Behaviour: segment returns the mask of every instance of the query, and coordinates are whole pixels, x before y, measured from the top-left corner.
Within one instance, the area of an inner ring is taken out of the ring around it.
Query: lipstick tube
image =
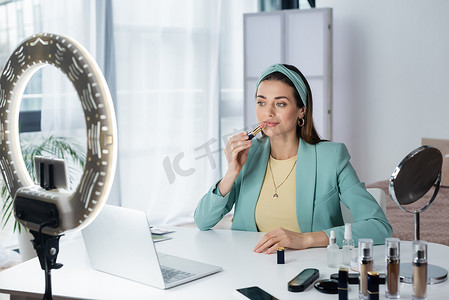
[[[254,138],[262,129],[264,126],[264,124],[258,126],[257,127],[248,133],[248,140],[250,140]]]
[[[338,290],[339,300],[348,300],[348,269],[346,268],[341,268],[339,269],[338,278]]]
[[[284,247],[278,247],[277,250],[277,264],[284,264],[285,262],[285,254]]]
[[[367,288],[368,295],[368,299],[371,300],[379,300],[379,273],[375,271],[368,271],[368,290]]]

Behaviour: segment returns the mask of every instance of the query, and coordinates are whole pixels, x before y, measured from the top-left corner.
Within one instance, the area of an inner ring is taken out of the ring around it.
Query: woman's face
[[[294,96],[294,88],[280,81],[274,80],[265,80],[259,84],[256,95],[256,113],[258,124],[264,124],[263,132],[272,139],[281,137],[288,138],[296,137],[297,118],[303,118],[305,113],[305,107],[298,108]]]

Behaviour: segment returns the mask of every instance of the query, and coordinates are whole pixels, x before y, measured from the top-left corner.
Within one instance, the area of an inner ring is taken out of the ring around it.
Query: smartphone
[[[288,290],[292,292],[301,292],[303,291],[319,277],[319,271],[316,269],[312,268],[308,268],[306,269],[305,269],[291,280],[291,281],[288,282]]]
[[[243,299],[260,300],[277,300],[279,299],[275,297],[257,286],[251,286],[253,287],[241,288],[236,290],[238,295],[246,297]]]
[[[67,169],[65,160],[57,158],[53,158],[40,156],[35,156],[34,159],[35,177],[42,188],[47,188],[51,189],[55,188],[59,188],[67,190],[69,186],[68,183]]]

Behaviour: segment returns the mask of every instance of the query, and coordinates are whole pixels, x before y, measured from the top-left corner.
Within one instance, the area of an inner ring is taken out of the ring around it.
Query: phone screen
[[[237,291],[248,298],[252,300],[277,300],[279,299],[275,297],[260,288],[260,287],[254,286],[252,287],[237,289]]]

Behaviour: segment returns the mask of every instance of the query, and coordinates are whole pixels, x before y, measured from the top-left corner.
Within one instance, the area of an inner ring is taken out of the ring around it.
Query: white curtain
[[[240,80],[237,87],[231,83],[244,73],[241,59],[230,59],[233,54],[242,55],[241,26],[237,29],[230,23],[237,18],[240,23],[244,11],[255,12],[257,0],[233,1],[205,0],[153,0],[117,1],[113,0],[113,36],[115,43],[116,113],[118,122],[119,154],[118,168],[120,179],[112,196],[119,197],[121,205],[145,211],[150,222],[155,225],[188,223],[193,221],[193,212],[200,198],[220,176],[221,135],[226,135],[227,131],[220,133],[220,77],[226,77],[225,88],[235,90],[242,98],[243,92]],[[42,0],[43,31],[69,35],[81,43],[96,59],[103,71],[104,54],[111,50],[104,46],[104,29],[98,20],[105,17],[97,1],[81,0]],[[45,97],[42,108],[43,130],[74,130],[86,136],[82,110],[74,89],[62,73],[50,67],[43,79]],[[219,47],[221,42],[229,43],[234,35],[238,43]],[[244,99],[234,99],[242,103]]]
[[[112,16],[112,0],[68,0],[64,1],[52,0],[41,0],[40,5],[42,16],[42,27],[41,31],[70,37],[83,46],[94,58],[105,76],[112,96],[116,101],[115,84],[115,64],[113,60],[114,54],[112,26],[111,20]],[[44,67],[42,71],[42,95],[43,93],[41,127],[44,135],[52,135],[73,137],[86,141],[86,129],[82,107],[78,96],[72,84],[62,72],[53,67]],[[109,204],[120,204],[120,171],[118,167],[108,200]]]
[[[150,222],[154,224],[170,224],[191,222],[194,209],[198,201],[207,188],[219,175],[219,155],[218,151],[219,119],[218,111],[219,89],[219,47],[221,8],[221,1],[202,0],[198,1],[143,1],[114,2],[115,39],[116,43],[119,131],[121,159],[120,166],[122,174],[122,205],[146,211]]]
[[[76,135],[85,138],[85,124],[83,111],[80,101],[72,84],[67,77],[62,72],[51,66],[47,66],[42,69],[42,91],[43,95],[42,108],[42,117],[41,126],[43,132],[50,132],[59,135]],[[72,38],[82,45],[96,60],[101,62],[103,57],[97,55],[96,50],[97,44],[105,37],[101,35],[97,35],[95,17],[97,13],[94,1],[86,0],[68,0],[64,1],[52,0],[41,0],[42,28],[43,32],[53,33],[67,36]]]

